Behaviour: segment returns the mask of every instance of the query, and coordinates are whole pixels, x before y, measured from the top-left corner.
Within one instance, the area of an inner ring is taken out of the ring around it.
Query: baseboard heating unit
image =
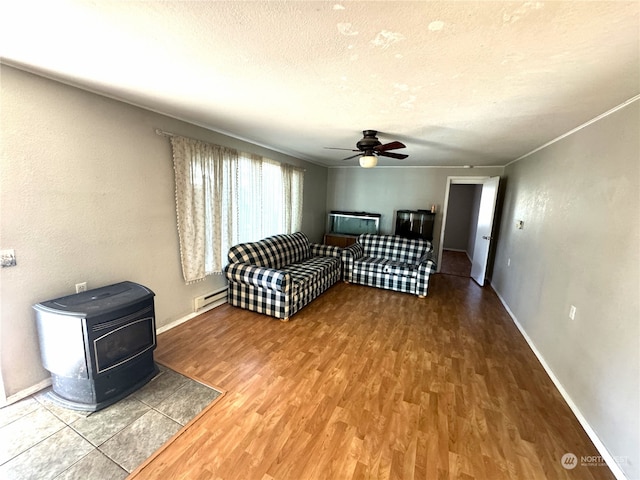
[[[194,298],[194,312],[198,311],[213,304],[216,306],[223,304],[227,301],[227,288],[226,286],[219,289],[201,296]]]

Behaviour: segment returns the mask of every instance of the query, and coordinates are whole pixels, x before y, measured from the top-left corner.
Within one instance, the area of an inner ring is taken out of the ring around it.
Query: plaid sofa
[[[361,234],[354,244],[342,250],[343,279],[348,282],[414,294],[422,297],[427,295],[429,275],[436,272],[436,265],[433,256],[433,248],[431,242],[421,239],[409,239],[397,236],[389,235]]]
[[[271,236],[257,242],[245,243],[233,246],[228,253],[228,264],[225,268],[225,274],[228,281],[228,302],[232,305],[285,320],[297,312],[339,280],[341,273],[341,248],[310,243],[308,238],[302,231],[292,234]]]

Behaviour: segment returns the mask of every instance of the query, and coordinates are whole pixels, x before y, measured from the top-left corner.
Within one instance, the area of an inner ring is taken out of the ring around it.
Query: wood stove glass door
[[[132,321],[128,323],[110,331],[94,340],[94,350],[97,373],[101,373],[129,361],[147,351],[154,348],[156,344],[155,331],[155,326],[153,317],[147,317]]]

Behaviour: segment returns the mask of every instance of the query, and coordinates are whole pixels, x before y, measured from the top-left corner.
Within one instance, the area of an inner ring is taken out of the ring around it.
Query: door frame
[[[444,202],[443,206],[440,239],[438,247],[438,253],[437,272],[440,272],[442,264],[444,239],[448,209],[450,190],[451,185],[456,184],[468,184],[473,185],[482,184],[491,176],[448,176],[446,182]]]

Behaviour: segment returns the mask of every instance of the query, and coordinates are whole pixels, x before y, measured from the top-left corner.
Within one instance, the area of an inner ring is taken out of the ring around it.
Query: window
[[[187,283],[204,279],[208,275],[221,272],[225,264],[229,248],[238,243],[258,240],[267,236],[298,231],[301,227],[304,171],[296,167],[253,155],[179,136],[172,136],[171,140],[173,151],[176,180],[176,202],[183,274]]]

